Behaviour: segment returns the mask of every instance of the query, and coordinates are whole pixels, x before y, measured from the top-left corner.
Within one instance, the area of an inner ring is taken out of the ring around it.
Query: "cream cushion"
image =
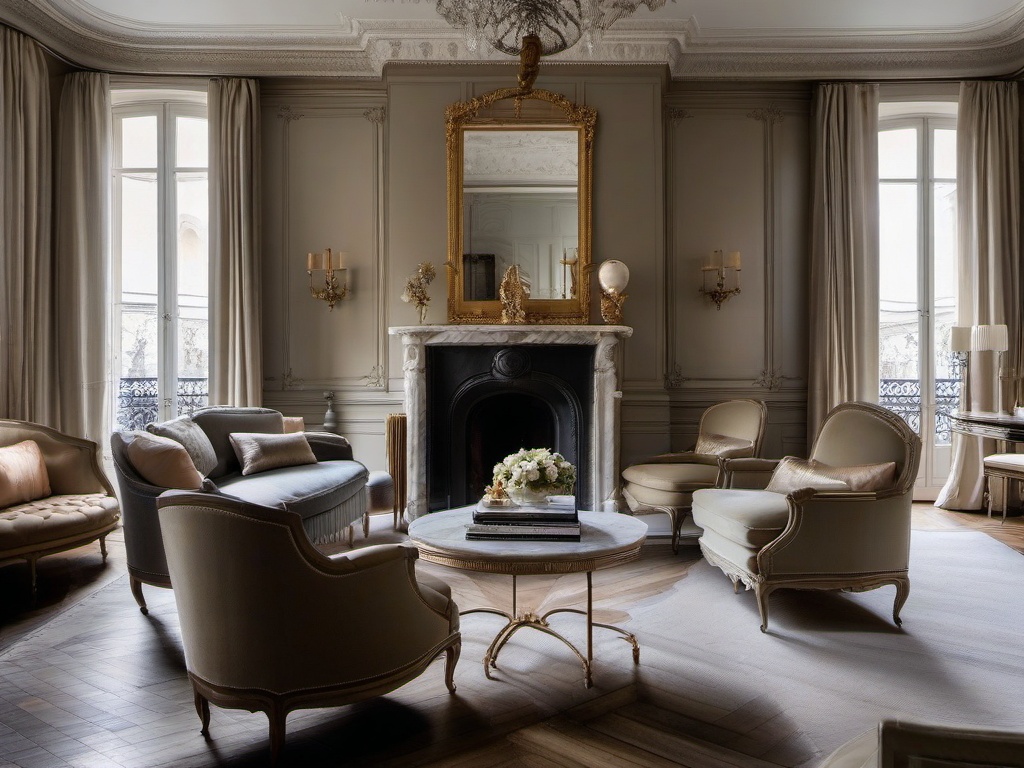
[[[777,493],[786,494],[805,488],[826,491],[871,491],[889,489],[896,483],[896,465],[893,461],[842,467],[832,466],[813,459],[802,459],[794,457],[784,457],[777,466],[768,485],[765,490]]]
[[[667,463],[663,464],[640,464],[627,467],[621,475],[627,482],[647,488],[670,493],[685,493],[714,484],[718,478],[718,465],[694,463]]]
[[[103,527],[115,524],[120,515],[117,499],[104,493],[49,496],[0,510],[0,548],[6,557],[12,557],[39,549],[41,542],[53,543],[82,536]]]
[[[241,474],[246,476],[276,468],[318,463],[304,433],[273,434],[269,433],[241,433],[230,433],[229,439],[241,466]]]
[[[302,432],[305,430],[304,421],[304,417],[289,417],[282,417],[283,429],[284,433],[291,433]]]
[[[0,508],[31,501],[49,496],[51,492],[47,470],[42,453],[34,440],[25,440],[9,446],[0,447]]]
[[[197,470],[190,455],[182,444],[170,438],[144,432],[132,432],[125,436],[126,452],[131,464],[145,480],[154,486],[190,490],[197,490],[201,488],[204,478]]]
[[[1007,471],[1024,473],[1024,454],[994,454],[985,457],[983,463],[986,468],[999,469]]]
[[[187,415],[169,421],[147,425],[147,431],[156,435],[170,438],[182,444],[192,460],[195,468],[202,476],[208,476],[217,465],[217,457],[213,444],[203,429]]]
[[[757,490],[725,489],[701,489],[693,493],[692,511],[694,523],[705,530],[711,529],[724,538],[746,547],[761,548],[777,538],[787,524],[789,516],[789,506],[786,496]]]
[[[718,434],[701,432],[698,436],[694,452],[699,454],[716,455],[728,454],[730,458],[752,457],[754,452],[753,441],[746,439],[726,436]]]

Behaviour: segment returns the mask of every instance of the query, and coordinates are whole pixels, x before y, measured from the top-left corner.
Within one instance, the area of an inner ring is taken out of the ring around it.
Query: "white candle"
[[[326,255],[326,270],[330,272],[334,267],[332,253],[331,249],[327,248],[325,253]]]
[[[738,271],[741,269],[741,255],[739,251],[733,251],[735,252],[730,252],[726,258],[725,265],[726,267],[734,269]]]

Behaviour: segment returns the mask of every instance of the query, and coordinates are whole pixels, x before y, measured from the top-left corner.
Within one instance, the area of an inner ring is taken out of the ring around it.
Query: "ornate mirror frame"
[[[526,86],[494,90],[469,100],[450,104],[446,110],[448,219],[448,322],[459,324],[496,324],[502,322],[502,300],[470,300],[463,296],[463,240],[464,136],[466,129],[483,127],[513,130],[549,130],[574,126],[578,133],[578,249],[575,267],[576,297],[564,299],[524,299],[525,324],[584,324],[589,322],[591,250],[592,167],[596,111],[588,106],[575,104],[558,93]],[[495,275],[495,282],[501,281],[502,275]]]

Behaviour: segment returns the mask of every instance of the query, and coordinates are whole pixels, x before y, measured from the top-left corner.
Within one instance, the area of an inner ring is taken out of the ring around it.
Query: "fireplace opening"
[[[426,463],[427,475],[427,503],[429,511],[468,505],[478,501],[491,481],[494,464],[522,448],[548,448],[558,452],[577,467],[576,497],[589,498],[590,428],[593,404],[593,347],[568,345],[556,346],[514,345],[510,346],[449,346],[428,348]]]
[[[486,486],[491,484],[494,465],[509,455],[523,448],[555,446],[559,442],[555,428],[555,413],[549,404],[535,395],[516,393],[501,393],[485,398],[468,410],[465,427],[468,448],[466,485],[469,499],[479,499],[483,494]]]

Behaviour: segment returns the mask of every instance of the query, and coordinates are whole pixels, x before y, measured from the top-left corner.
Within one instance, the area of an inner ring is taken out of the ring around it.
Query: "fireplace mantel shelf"
[[[621,507],[618,490],[619,420],[619,341],[632,335],[632,327],[616,325],[419,325],[389,328],[389,335],[401,337],[403,348],[404,397],[408,428],[407,444],[408,494],[406,517],[410,521],[428,512],[428,497],[426,455],[428,421],[427,414],[427,346],[530,345],[589,345],[595,347],[593,377],[593,414],[589,440],[590,498],[578,500],[582,509],[616,511]]]

